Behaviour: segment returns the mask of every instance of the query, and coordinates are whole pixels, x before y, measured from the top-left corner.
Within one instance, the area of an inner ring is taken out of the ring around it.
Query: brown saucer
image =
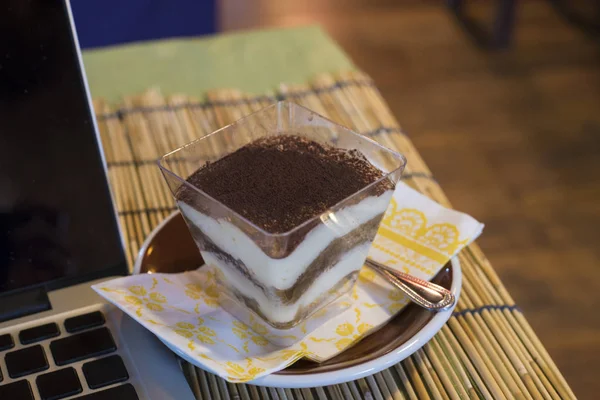
[[[379,330],[337,356],[320,364],[306,360],[301,360],[284,370],[275,373],[275,375],[298,375],[330,372],[362,364],[379,358],[399,348],[424,328],[436,314],[426,310],[414,304],[410,304],[389,322]],[[195,269],[204,263],[181,215],[177,211],[164,221],[149,237],[141,250],[136,264],[134,273],[177,273]],[[453,265],[449,262],[431,281],[451,290],[453,279]]]

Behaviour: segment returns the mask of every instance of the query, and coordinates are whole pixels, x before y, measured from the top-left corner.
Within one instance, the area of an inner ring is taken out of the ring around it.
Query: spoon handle
[[[368,258],[365,263],[368,266],[389,282],[396,286],[401,290],[414,302],[422,307],[432,311],[443,311],[452,307],[455,302],[455,297],[450,291],[440,286],[393,269]]]

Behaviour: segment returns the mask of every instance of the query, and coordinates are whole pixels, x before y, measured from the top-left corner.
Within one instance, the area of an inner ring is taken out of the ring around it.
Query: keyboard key
[[[121,357],[117,355],[113,355],[102,359],[86,363],[82,367],[85,378],[88,384],[91,389],[96,389],[127,380],[129,376]]]
[[[56,400],[80,393],[83,390],[76,372],[72,367],[63,369],[37,376],[36,383],[38,389],[42,400]]]
[[[24,330],[19,333],[19,339],[21,343],[25,345],[40,341],[46,339],[58,336],[60,333],[59,329],[56,323],[51,323],[43,325]]]
[[[131,384],[126,384],[112,388],[102,391],[75,398],[74,400],[135,400],[139,400],[139,399],[134,388]]]
[[[34,400],[34,396],[31,389],[29,382],[26,380],[21,380],[5,385],[0,385],[0,399],[9,399],[30,400]]]
[[[93,357],[100,356],[116,350],[116,345],[109,330],[106,327],[93,330],[77,334],[51,342],[50,348],[56,364],[59,366]]]
[[[13,347],[14,347],[14,342],[11,335],[9,334],[3,334],[5,335],[0,335],[0,352],[3,351],[7,350]]]
[[[100,311],[97,311],[66,319],[64,323],[66,331],[70,333],[74,333],[91,328],[103,325],[105,323],[105,319],[103,315]]]
[[[5,359],[9,376],[13,379],[48,369],[49,365],[44,351],[41,345],[37,345],[7,353],[6,352]]]

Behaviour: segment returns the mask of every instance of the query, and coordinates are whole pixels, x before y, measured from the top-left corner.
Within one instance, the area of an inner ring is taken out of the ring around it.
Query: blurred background
[[[139,41],[260,28],[319,24],[342,48],[359,68],[371,76],[455,207],[470,214],[487,224],[479,243],[577,395],[583,398],[597,398],[600,388],[597,376],[600,359],[600,188],[600,2],[596,0],[463,1],[337,0],[282,1],[278,0],[171,0],[133,0],[129,2],[72,0],[81,45],[87,49]]]

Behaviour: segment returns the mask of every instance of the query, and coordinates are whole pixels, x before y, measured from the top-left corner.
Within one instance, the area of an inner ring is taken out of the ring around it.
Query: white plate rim
[[[388,368],[409,357],[423,346],[438,332],[451,317],[461,292],[462,282],[462,273],[460,263],[456,256],[450,260],[452,264],[452,281],[450,289],[457,300],[452,308],[438,313],[417,333],[410,339],[394,350],[375,359],[353,366],[332,371],[311,374],[307,373],[295,375],[288,374],[284,375],[271,374],[246,383],[247,384],[280,388],[304,388],[317,387],[338,384],[362,378],[376,373]],[[180,212],[175,211],[164,220],[149,234],[139,251],[134,266],[133,274],[138,274],[141,268],[141,259],[155,235],[173,218]],[[215,372],[172,347],[169,343],[162,341],[170,350],[188,362],[211,373]]]

